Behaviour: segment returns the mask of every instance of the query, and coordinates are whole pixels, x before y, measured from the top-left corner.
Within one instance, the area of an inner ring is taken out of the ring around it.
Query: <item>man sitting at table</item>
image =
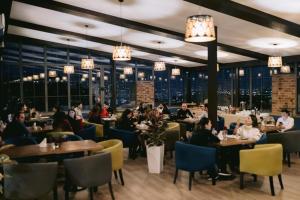
[[[12,122],[8,124],[3,133],[2,138],[4,140],[10,139],[13,138],[21,137],[25,136],[26,138],[29,134],[29,132],[27,129],[24,124],[25,119],[25,115],[24,112],[19,112],[17,113],[16,113]]]
[[[177,114],[177,118],[180,119],[185,119],[190,117],[193,118],[193,114],[191,112],[187,107],[187,104],[186,103],[182,103],[181,109],[178,110]]]
[[[282,114],[280,118],[279,117],[276,123],[276,128],[277,126],[280,130],[280,132],[285,132],[292,129],[294,126],[294,118],[293,118],[289,116],[290,114],[288,110],[284,109],[283,111],[282,109]]]

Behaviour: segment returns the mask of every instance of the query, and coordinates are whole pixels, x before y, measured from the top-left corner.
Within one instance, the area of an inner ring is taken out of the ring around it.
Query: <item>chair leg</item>
[[[240,172],[240,189],[244,189],[244,173],[242,172]]]
[[[284,188],[282,180],[282,177],[280,173],[278,176],[278,177],[281,188],[281,189],[285,189]]]
[[[290,154],[291,153],[287,153],[287,157],[288,167],[291,167]]]
[[[89,199],[92,200],[93,200],[93,192],[94,188],[92,187],[88,189],[89,191]]]
[[[113,173],[114,171],[114,176],[116,180],[118,180],[118,176],[117,171],[114,170]]]
[[[212,178],[212,185],[216,185],[216,179],[214,178]]]
[[[191,190],[192,185],[192,181],[194,174],[194,172],[190,172],[189,175],[189,190]]]
[[[108,185],[109,185],[109,189],[112,200],[115,200],[114,196],[111,182],[109,182]]]
[[[275,196],[274,186],[273,181],[273,177],[271,176],[269,176],[269,179],[271,191],[272,196]]]
[[[175,184],[177,179],[178,173],[178,169],[176,168],[174,179],[173,183]]]
[[[256,182],[257,182],[257,175],[256,174],[252,174],[253,178],[253,181]]]
[[[119,174],[122,186],[124,186],[124,182],[123,178],[122,169],[119,169]]]

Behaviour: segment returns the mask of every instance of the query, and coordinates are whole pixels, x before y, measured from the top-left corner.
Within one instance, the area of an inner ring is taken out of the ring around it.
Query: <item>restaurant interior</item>
[[[300,2],[296,0],[93,0],[86,1],[73,0],[0,0],[0,199],[61,199],[176,200],[221,199],[266,200],[270,199],[299,200],[300,171]]]

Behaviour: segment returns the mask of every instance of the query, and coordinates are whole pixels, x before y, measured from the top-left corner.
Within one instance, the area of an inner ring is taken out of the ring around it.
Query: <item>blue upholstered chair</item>
[[[267,135],[265,134],[263,134],[260,139],[255,143],[258,144],[266,144],[268,142],[267,137]]]
[[[25,137],[18,137],[12,138],[5,140],[5,144],[12,144],[16,146],[20,146],[29,145],[37,144],[36,140],[32,137],[27,137],[23,136]]]
[[[130,131],[118,129],[110,129],[109,138],[110,139],[118,139],[122,141],[125,148],[128,147],[129,149],[129,157],[134,159],[136,156],[136,150],[139,143],[139,141],[136,133]]]
[[[96,141],[96,127],[93,125],[86,125],[84,128],[77,133],[75,134],[81,137],[82,139],[87,140],[92,140]]]
[[[196,172],[204,170],[215,170],[216,161],[215,159],[216,155],[216,151],[215,148],[205,147],[188,144],[186,144],[182,142],[176,142],[175,147],[175,155],[176,169],[174,179],[174,183],[175,185],[178,174],[178,169],[190,172],[189,177],[189,190],[191,190],[192,183],[192,179],[194,175],[194,172]],[[212,184],[215,185],[215,180],[216,179],[212,178]]]

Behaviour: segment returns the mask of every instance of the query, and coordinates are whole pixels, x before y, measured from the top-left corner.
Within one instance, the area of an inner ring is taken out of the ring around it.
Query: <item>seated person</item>
[[[52,109],[52,111],[55,113],[52,115],[52,119],[55,120],[55,118],[56,118],[58,114],[61,110],[59,106],[54,106]]]
[[[161,113],[161,114],[165,115],[163,114],[167,115],[171,114],[166,104],[164,102],[162,105],[161,103],[158,107],[158,108]]]
[[[77,102],[79,103],[75,103],[74,106],[74,110],[76,113],[77,118],[83,119],[82,110],[83,110],[83,106],[82,102]]]
[[[99,113],[98,106],[94,106],[90,112],[89,111],[88,118],[88,122],[100,124],[101,122],[99,115]]]
[[[60,132],[73,132],[73,131],[72,127],[70,123],[66,118],[66,116],[64,112],[58,112],[56,115],[56,116],[53,122],[53,131]]]
[[[212,134],[212,126],[211,122],[208,118],[204,117],[199,121],[196,128],[193,132],[192,136],[190,140],[190,144],[201,146],[210,146],[214,144],[214,143],[218,143],[220,141],[218,137]],[[212,177],[216,177],[217,175],[217,170],[211,170],[213,171],[208,171],[209,175]]]
[[[281,132],[285,132],[292,129],[294,126],[294,118],[293,118],[289,116],[290,114],[288,110],[284,109],[283,111],[282,109],[282,114],[280,118],[279,117],[276,123],[276,127],[279,127]]]
[[[99,114],[100,116],[100,118],[105,118],[109,117],[109,113],[108,110],[109,106],[108,105],[104,103],[104,104],[101,109]]]
[[[139,106],[136,108],[138,112],[141,112],[139,113],[144,114],[145,110],[145,107],[143,102],[140,102]]]
[[[39,112],[35,109],[37,108],[33,107],[30,109],[30,118],[38,118],[39,116]]]
[[[258,128],[257,129],[258,124],[257,119],[255,115],[249,115],[245,120],[245,124],[241,126],[238,125],[235,130],[236,135],[237,135],[244,139],[252,139],[257,141],[261,138],[262,134]]]
[[[78,117],[76,114],[75,110],[71,109],[68,112],[67,120],[68,120],[71,126],[74,133],[78,133],[79,131],[83,129],[83,127],[82,118]]]
[[[181,109],[179,110],[178,110],[177,114],[177,118],[180,119],[185,119],[190,117],[193,118],[193,114],[191,112],[187,107],[187,104],[186,103],[182,103]]]
[[[122,114],[122,115],[118,122],[118,126],[117,126],[119,129],[131,131],[136,131],[136,127],[134,123],[133,117],[133,113],[130,109],[126,109]]]
[[[12,122],[8,124],[4,130],[2,135],[2,139],[5,140],[13,138],[22,137],[26,137],[29,135],[29,131],[27,129],[24,124],[25,119],[25,115],[24,112],[17,112],[14,117]]]

